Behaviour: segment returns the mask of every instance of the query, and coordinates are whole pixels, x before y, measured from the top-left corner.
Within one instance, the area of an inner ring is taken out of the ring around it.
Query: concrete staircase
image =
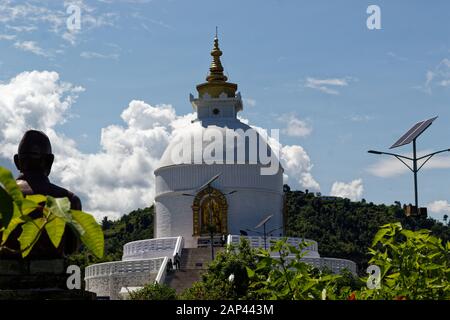
[[[205,248],[188,248],[182,249],[181,258],[181,270],[175,270],[166,276],[165,284],[166,284],[173,288],[179,293],[180,293],[186,289],[191,287],[194,282],[201,280],[202,273],[206,271],[208,263],[211,261],[211,250],[210,246]],[[225,249],[221,247],[215,247],[214,250],[215,254]]]

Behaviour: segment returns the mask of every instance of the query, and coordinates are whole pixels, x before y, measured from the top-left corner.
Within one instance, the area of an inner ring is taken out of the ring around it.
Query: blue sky
[[[0,0],[0,81],[11,89],[13,78],[25,71],[55,71],[59,77],[58,81],[82,87],[70,102],[70,110],[63,112],[64,123],[52,125],[53,130],[73,143],[77,151],[85,155],[100,154],[105,146],[100,142],[102,129],[113,126],[124,127],[122,113],[133,100],[141,100],[152,106],[169,104],[180,117],[193,111],[188,99],[189,92],[195,93],[195,85],[203,81],[208,69],[215,26],[219,27],[220,46],[224,53],[222,61],[231,82],[237,83],[244,99],[244,110],[240,115],[261,128],[282,128],[281,143],[288,145],[300,145],[307,154],[313,167],[308,170],[320,186],[321,194],[330,194],[333,184],[341,181],[341,192],[351,192],[352,188],[362,186],[355,197],[378,203],[413,202],[412,174],[402,170],[400,175],[392,175],[395,162],[380,162],[383,158],[367,154],[368,148],[385,150],[415,122],[437,115],[439,119],[418,139],[419,150],[432,150],[450,147],[449,131],[450,121],[450,25],[448,1],[374,1],[175,1],[162,0],[44,1],[18,1]],[[434,204],[433,216],[438,217],[450,212],[450,156],[442,156],[419,174],[420,204]],[[81,31],[71,35],[65,27],[66,7],[73,3],[81,7]],[[369,30],[366,26],[367,8],[371,3],[381,7],[381,30]],[[2,163],[13,168],[4,151]],[[411,145],[396,150],[403,153],[411,152]],[[62,183],[70,181],[67,177],[57,176]]]

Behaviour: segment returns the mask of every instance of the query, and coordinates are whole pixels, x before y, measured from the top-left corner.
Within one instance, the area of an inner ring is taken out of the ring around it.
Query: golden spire
[[[218,41],[217,32],[217,26],[216,29],[216,35],[214,39],[214,45],[212,50],[210,54],[213,58],[209,69],[210,73],[206,78],[207,82],[223,81],[223,82],[227,81],[227,77],[223,74],[224,69],[221,63],[220,56],[222,55],[222,51],[220,50]]]
[[[216,35],[215,35],[213,48],[211,52],[212,60],[209,70],[211,70],[206,78],[206,82],[198,85],[197,87],[200,97],[207,93],[214,98],[218,98],[221,93],[225,93],[229,97],[234,97],[237,90],[237,84],[227,82],[227,78],[223,72],[224,70],[220,58],[222,52],[219,47],[219,43],[217,33],[217,26],[216,29]]]

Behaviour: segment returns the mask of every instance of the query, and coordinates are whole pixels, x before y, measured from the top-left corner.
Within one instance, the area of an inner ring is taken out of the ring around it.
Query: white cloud
[[[6,28],[17,32],[19,33],[26,32],[31,32],[37,30],[37,28],[36,26],[32,26],[20,25],[18,26],[6,25]]]
[[[152,106],[142,101],[132,100],[120,115],[124,124],[107,126],[101,130],[100,150],[95,153],[84,153],[77,148],[76,142],[57,131],[57,126],[63,124],[70,115],[70,110],[83,88],[61,81],[57,72],[33,71],[19,74],[8,82],[0,84],[0,140],[0,158],[11,159],[24,132],[32,128],[46,132],[51,140],[56,159],[50,177],[53,181],[77,193],[83,199],[83,208],[100,219],[104,216],[116,218],[137,208],[151,205],[154,197],[154,170],[157,166],[163,152],[171,139],[182,131],[185,126],[191,125],[193,114],[178,116],[171,105],[160,105]],[[281,161],[288,179],[292,185],[318,190],[319,186],[311,174],[312,165],[309,156],[302,147],[293,145],[281,147]],[[271,141],[277,147],[276,142]]]
[[[290,185],[295,187],[299,186],[308,189],[312,189],[320,192],[320,186],[317,181],[313,177],[311,171],[312,171],[313,165],[311,161],[309,156],[303,148],[303,147],[296,145],[287,145],[282,147],[280,151],[281,163],[285,171],[285,183],[289,183]]]
[[[349,77],[341,78],[336,78],[320,79],[309,77],[308,76],[305,83],[305,87],[313,89],[318,90],[324,93],[334,95],[338,95],[339,93],[338,89],[336,88],[348,86],[350,78]]]
[[[450,87],[450,59],[445,58],[440,61],[438,65],[433,69],[426,72],[425,76],[426,80],[423,86],[418,86],[418,88],[430,94],[432,93],[432,89],[436,87],[443,87],[445,88]]]
[[[431,212],[436,213],[449,214],[450,212],[450,203],[446,200],[438,200],[428,204],[428,206],[427,206]]]
[[[375,163],[367,168],[367,171],[373,175],[378,177],[387,178],[402,175],[411,171],[402,163],[394,157],[390,157],[379,160]],[[431,169],[443,169],[450,168],[450,156],[434,156],[423,166],[422,170]],[[425,150],[418,152],[418,157],[423,156],[432,152],[429,150]],[[412,157],[412,154],[404,153],[403,156]],[[409,163],[410,167],[413,164]],[[420,166],[422,162],[417,165]]]
[[[255,107],[256,105],[256,100],[251,98],[243,98],[244,107],[246,105],[250,107]]]
[[[356,201],[361,200],[363,192],[364,191],[362,179],[357,179],[350,182],[351,183],[338,182],[334,182],[331,189],[330,195],[345,198],[347,198],[353,201]]]
[[[14,35],[4,34],[0,34],[0,40],[6,40],[11,41],[9,40],[13,40],[17,37]]]
[[[47,57],[51,55],[50,54],[40,47],[39,47],[37,43],[33,41],[17,41],[19,42],[15,42],[14,45],[15,47],[24,51],[30,52],[36,55]]]
[[[24,72],[19,74],[8,82],[0,85],[0,122],[2,125],[0,128],[0,155],[10,159],[12,154],[16,152],[18,142],[25,131],[32,128],[48,131],[50,135],[55,134],[53,129],[56,125],[64,123],[68,115],[68,111],[71,105],[76,99],[79,92],[83,91],[83,88],[60,81],[58,73],[45,71],[40,72],[36,71]]]
[[[98,28],[105,27],[113,27],[116,23],[119,17],[119,13],[106,11],[97,8],[87,4],[87,1],[79,0],[73,0],[61,2],[56,5],[51,1],[37,1],[20,3],[8,0],[4,0],[0,2],[0,22],[5,25],[9,29],[18,33],[31,32],[37,30],[48,31],[75,45],[78,36],[85,32]],[[67,28],[67,20],[69,15],[66,11],[67,7],[72,4],[77,5],[81,10],[81,30],[78,32],[70,32]]]
[[[83,58],[88,59],[96,59],[94,58],[101,59],[112,59],[116,60],[119,58],[119,54],[115,53],[107,54],[103,54],[96,52],[88,51],[84,51],[79,55]]]
[[[350,120],[354,122],[365,122],[369,121],[373,119],[373,116],[367,115],[353,115],[349,117]]]
[[[278,120],[286,124],[286,128],[282,130],[283,133],[289,136],[296,137],[305,137],[311,134],[312,130],[312,128],[311,124],[307,121],[299,119],[294,115],[290,114],[284,114],[278,118]]]
[[[404,62],[409,60],[408,58],[401,56],[395,53],[390,51],[391,52],[387,52],[387,55],[399,61],[400,61]]]

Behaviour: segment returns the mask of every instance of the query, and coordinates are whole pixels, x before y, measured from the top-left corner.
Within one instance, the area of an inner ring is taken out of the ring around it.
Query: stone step
[[[207,270],[201,269],[183,269],[181,270],[177,270],[171,273],[166,276],[165,284],[166,284],[175,289],[178,294],[182,293],[185,290],[192,287],[193,283],[201,280],[201,274]]]
[[[180,265],[181,263],[181,269],[206,269],[208,264],[211,260],[211,248],[186,248],[182,250]],[[215,248],[214,253],[216,254],[224,249],[220,246],[219,248]]]
[[[211,247],[206,248],[188,248],[182,249],[180,265],[181,270],[176,270],[168,274],[166,277],[165,283],[175,289],[179,294],[186,289],[192,287],[193,283],[201,280],[201,274],[205,272],[211,260]],[[223,247],[214,247],[214,253],[216,254],[224,249]]]

